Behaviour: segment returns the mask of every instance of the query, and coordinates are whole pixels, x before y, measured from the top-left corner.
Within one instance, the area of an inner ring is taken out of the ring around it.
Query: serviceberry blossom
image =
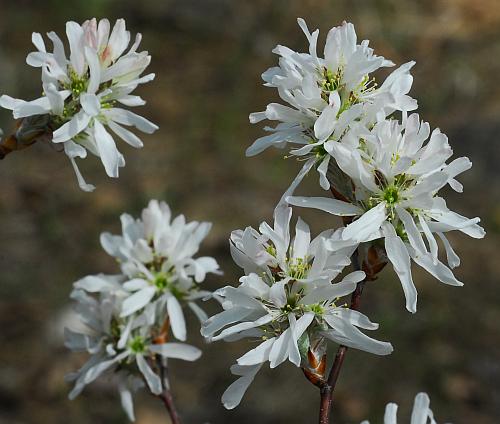
[[[430,401],[429,396],[425,393],[418,393],[415,399],[410,421],[410,424],[436,424],[432,411],[430,408]],[[390,403],[386,406],[384,418],[384,424],[397,424],[397,413],[398,405],[394,403]],[[369,424],[369,421],[364,421],[360,424]]]
[[[69,44],[69,60],[66,54],[64,44],[57,34],[53,32],[46,34],[53,44],[53,52],[48,52],[41,34],[33,33],[32,40],[37,50],[26,57],[28,65],[42,69],[42,97],[32,101],[26,101],[3,95],[0,99],[0,105],[13,111],[14,118],[18,119],[38,115],[50,115],[47,129],[51,134],[53,143],[61,143],[74,168],[80,188],[86,191],[92,191],[94,186],[85,182],[75,162],[75,158],[85,158],[88,151],[101,158],[107,175],[114,178],[118,177],[120,167],[125,165],[124,157],[118,150],[108,129],[131,146],[138,148],[144,145],[134,133],[122,126],[133,126],[149,135],[159,128],[146,119],[122,107],[142,106],[146,103],[141,97],[131,94],[139,85],[154,80],[154,74],[141,75],[152,60],[147,51],[137,52],[142,36],[138,33],[132,46],[127,51],[131,37],[123,19],[117,20],[112,30],[108,19],[103,19],[98,22],[94,19],[85,21],[82,25],[71,21],[66,24],[66,32]]]
[[[116,385],[120,394],[122,405],[130,420],[135,420],[131,394],[144,386],[144,380],[152,394],[159,395],[168,382],[162,381],[158,373],[158,361],[166,364],[167,358],[174,358],[193,361],[200,357],[201,351],[195,347],[183,343],[165,342],[162,325],[157,322],[152,309],[127,317],[121,316],[122,304],[125,294],[121,287],[124,277],[100,275],[87,278],[76,283],[71,298],[77,302],[75,309],[81,321],[81,326],[76,330],[65,328],[66,347],[76,352],[87,352],[90,356],[89,360],[77,371],[68,375],[66,380],[76,382],[69,396],[72,400],[81,393],[84,387],[100,377],[106,378]],[[95,293],[97,286],[102,292]]]
[[[223,339],[229,341],[245,338],[255,340],[259,344],[237,360],[237,364],[231,368],[233,374],[242,376],[227,389],[222,398],[224,406],[229,409],[236,407],[261,366],[268,360],[272,369],[288,360],[299,368],[307,358],[308,351],[315,355],[326,350],[326,340],[332,340],[338,343],[380,355],[392,353],[391,343],[377,341],[365,335],[357,327],[373,331],[378,328],[378,324],[373,323],[364,315],[348,308],[338,299],[353,292],[359,282],[365,278],[365,273],[361,271],[350,273],[337,283],[332,282],[350,262],[349,257],[353,250],[352,245],[339,239],[340,231],[328,230],[311,241],[309,226],[299,218],[296,225],[294,240],[290,239],[289,227],[291,216],[291,208],[279,206],[275,212],[274,228],[262,222],[259,232],[249,227],[242,231],[235,231],[231,236],[231,250],[234,260],[248,274],[242,277],[238,287],[226,286],[213,294],[220,299],[224,311],[208,319],[203,325],[202,334],[214,341]]]
[[[208,273],[221,274],[216,260],[211,257],[192,258],[198,251],[201,243],[211,229],[211,223],[193,221],[188,223],[182,214],[173,219],[169,206],[164,202],[151,200],[147,208],[142,211],[142,219],[135,219],[127,214],[121,215],[122,235],[101,234],[101,244],[106,252],[117,259],[127,280],[123,285],[128,294],[123,302],[121,316],[126,317],[149,305],[154,305],[161,310],[167,310],[173,334],[177,339],[184,341],[186,337],[186,328],[182,305],[187,305],[203,323],[207,316],[195,301],[212,294],[199,288]]]
[[[85,329],[66,330],[66,344],[71,350],[88,352],[91,356],[87,363],[68,378],[75,381],[75,386],[70,395],[72,399],[83,390],[84,386],[104,375],[115,381],[120,391],[123,405],[129,417],[133,419],[132,397],[131,392],[141,387],[143,379],[152,393],[158,395],[169,385],[167,380],[162,381],[162,369],[167,366],[166,359],[173,358],[194,361],[201,355],[201,350],[186,344],[169,341],[172,337],[185,342],[187,335],[183,306],[189,307],[202,323],[208,316],[195,302],[212,294],[199,288],[207,273],[220,273],[217,262],[211,257],[193,258],[211,227],[210,223],[187,222],[182,214],[172,219],[170,208],[166,203],[152,200],[142,213],[142,219],[135,219],[126,213],[121,216],[122,235],[101,234],[101,242],[105,250],[119,261],[122,273],[115,275],[91,275],[83,278],[75,283],[72,298],[77,301],[77,312]]]
[[[376,123],[370,131],[358,126],[340,142],[332,143],[327,147],[341,170],[351,179],[354,190],[346,201],[331,198],[288,196],[287,201],[293,205],[320,209],[335,215],[350,216],[355,220],[342,231],[341,239],[360,243],[383,238],[387,255],[400,279],[406,299],[406,306],[409,311],[416,312],[417,292],[412,279],[410,259],[426,270],[441,282],[456,286],[464,285],[456,279],[451,270],[460,264],[460,260],[444,234],[452,230],[458,230],[474,238],[482,238],[486,232],[478,225],[479,218],[469,219],[449,210],[444,199],[437,194],[446,184],[459,193],[464,187],[454,178],[472,166],[468,158],[462,157],[446,163],[453,153],[446,136],[436,128],[431,135],[429,124],[421,121],[417,114],[403,115],[403,122],[384,120]],[[436,237],[441,240],[446,252],[448,267],[438,259],[438,243]]]
[[[411,87],[413,79],[409,72],[415,62],[408,62],[392,72],[380,86],[375,81],[371,74],[380,68],[394,66],[392,62],[374,54],[367,39],[358,44],[354,26],[350,23],[344,22],[341,26],[332,28],[328,33],[324,50],[324,57],[317,56],[318,29],[311,34],[303,18],[297,20],[309,43],[309,53],[299,53],[280,45],[272,51],[279,55],[279,66],[268,69],[262,76],[266,86],[276,88],[280,97],[287,105],[276,103],[269,104],[265,111],[250,114],[250,123],[256,123],[263,120],[278,121],[276,127],[264,127],[271,134],[258,139],[247,149],[247,156],[253,156],[272,146],[284,149],[289,143],[295,146],[290,151],[290,155],[309,160],[305,167],[315,164],[320,175],[320,185],[327,190],[330,185],[326,175],[331,157],[325,149],[325,144],[335,142],[341,139],[348,128],[355,123],[370,125],[396,111],[409,111],[417,108],[417,102],[407,95]]]

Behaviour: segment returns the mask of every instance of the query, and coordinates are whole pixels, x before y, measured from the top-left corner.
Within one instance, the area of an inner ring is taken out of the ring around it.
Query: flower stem
[[[171,419],[171,424],[181,424],[180,418],[176,408],[174,400],[172,394],[170,390],[167,386],[166,382],[168,378],[167,374],[167,370],[165,366],[162,364],[160,364],[160,371],[163,391],[158,397],[163,403],[168,412]]]
[[[320,388],[320,401],[319,424],[330,424],[330,415],[333,399],[333,395],[340,372],[342,366],[348,349],[348,347],[340,345],[338,349],[332,366],[327,380],[324,381]],[[350,309],[357,310],[359,309],[361,296],[363,291],[365,280],[359,282],[351,297]],[[360,269],[359,257],[358,250],[356,250],[351,257],[353,267],[356,271]]]

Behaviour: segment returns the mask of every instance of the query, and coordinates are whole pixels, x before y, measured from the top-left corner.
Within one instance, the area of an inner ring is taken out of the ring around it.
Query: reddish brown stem
[[[348,348],[341,345],[338,349],[332,366],[327,380],[324,381],[320,388],[320,401],[319,424],[330,424],[330,415],[334,391]],[[361,297],[365,281],[361,281],[357,286],[351,297],[350,309],[357,310],[359,309]],[[352,265],[355,270],[359,270],[360,267],[357,249],[352,256]]]
[[[168,379],[167,374],[167,369],[160,362],[160,366],[159,364],[163,391],[158,397],[163,403],[168,412],[171,419],[171,424],[181,424],[180,418],[176,408],[174,400],[172,394],[170,390],[166,385],[166,380]]]

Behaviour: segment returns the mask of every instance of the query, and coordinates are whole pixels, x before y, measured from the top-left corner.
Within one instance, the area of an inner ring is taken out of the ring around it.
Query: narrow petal
[[[339,216],[355,216],[363,213],[362,209],[352,204],[335,199],[323,197],[312,197],[290,196],[285,199],[291,205],[322,210],[331,214]]]
[[[383,202],[366,212],[353,222],[346,227],[342,234],[342,238],[345,240],[354,240],[360,242],[364,241],[369,238],[371,234],[379,230],[382,224],[387,219],[386,204]]]
[[[143,147],[143,143],[135,134],[128,130],[124,128],[115,122],[109,120],[108,125],[112,131],[128,144],[133,147],[138,148]]]
[[[152,393],[157,395],[162,392],[162,386],[161,381],[158,375],[156,375],[147,363],[147,362],[142,355],[137,355],[136,358],[137,365],[139,369],[144,377]]]
[[[55,143],[65,142],[73,138],[80,133],[86,129],[90,121],[91,117],[83,110],[81,110],[68,122],[63,125],[54,132],[52,141]]]
[[[103,126],[98,120],[94,120],[94,134],[99,154],[105,169],[108,176],[115,178],[119,177],[119,169],[121,162],[121,155],[118,151],[115,143],[113,139]]]
[[[168,297],[167,302],[167,309],[170,322],[174,336],[179,340],[184,341],[186,340],[186,325],[182,308],[179,302],[174,295]]]
[[[296,227],[296,232],[295,239],[293,245],[293,250],[292,250],[294,258],[305,258],[307,254],[309,247],[311,239],[309,226],[299,217]]]
[[[154,344],[148,347],[150,352],[156,353],[166,358],[174,358],[183,360],[188,361],[194,361],[200,358],[202,351],[195,347],[187,344],[179,343],[165,343],[163,344]]]
[[[225,408],[229,410],[234,409],[241,401],[246,391],[254,379],[257,373],[260,369],[262,365],[249,366],[242,366],[236,365],[231,368],[232,373],[238,375],[242,376],[230,385],[223,394],[221,399]]]
[[[274,336],[258,345],[257,347],[251,350],[242,356],[237,360],[238,364],[243,366],[247,366],[260,364],[269,360],[269,355],[273,344],[276,339]]]
[[[81,93],[83,94],[80,97],[80,102],[85,113],[92,117],[99,115],[101,106],[99,98],[94,94]]]
[[[406,308],[411,312],[416,312],[417,298],[417,292],[412,279],[410,257],[407,249],[400,237],[397,236],[394,229],[391,224],[386,223],[383,228],[385,236],[385,246],[388,258],[391,262],[395,271],[400,279],[406,300]]]
[[[411,424],[426,424],[428,420],[430,409],[429,410],[430,403],[430,399],[427,394],[422,392],[418,394],[415,398],[413,409],[411,417]]]
[[[118,388],[120,395],[121,405],[130,421],[135,421],[135,417],[133,405],[133,400],[131,392],[125,385],[121,384]]]
[[[120,317],[125,317],[137,311],[147,305],[155,295],[156,291],[155,287],[150,286],[135,293],[123,301],[122,310]]]

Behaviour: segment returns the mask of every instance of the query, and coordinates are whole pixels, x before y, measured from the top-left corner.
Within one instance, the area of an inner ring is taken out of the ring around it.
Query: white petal
[[[338,283],[325,285],[313,290],[305,296],[299,301],[299,304],[309,305],[324,301],[333,299],[344,296],[351,293],[355,290],[357,285],[356,282],[342,282]]]
[[[257,347],[251,350],[242,356],[237,360],[238,364],[244,366],[256,365],[265,362],[269,359],[269,355],[273,344],[276,338],[274,337],[267,340],[258,345]]]
[[[82,190],[86,192],[91,192],[95,190],[95,186],[91,184],[86,183],[78,167],[74,158],[70,157],[70,160],[77,178],[78,184],[81,190]]]
[[[94,134],[99,154],[105,169],[108,176],[116,178],[119,176],[119,169],[121,162],[121,155],[117,149],[114,141],[104,127],[98,120],[94,120]]]
[[[386,223],[383,228],[385,236],[385,246],[387,255],[392,264],[395,271],[400,279],[406,300],[406,308],[411,312],[416,312],[417,298],[417,292],[412,279],[410,256],[403,241],[397,236],[394,229],[391,224]]]
[[[422,254],[428,253],[426,247],[422,237],[416,225],[412,216],[403,208],[396,206],[396,212],[403,223],[404,227],[410,243],[416,250]]]
[[[152,393],[157,395],[161,394],[162,390],[162,386],[160,378],[156,375],[147,363],[147,362],[142,355],[136,355],[136,361],[139,369],[143,375]]]
[[[234,307],[224,311],[211,317],[204,323],[202,327],[201,334],[206,337],[210,336],[214,334],[222,328],[226,326],[244,319],[254,312],[252,309]]]
[[[80,289],[84,290],[88,292],[103,292],[115,290],[120,286],[114,280],[108,279],[103,275],[91,275],[83,278],[74,283],[74,287]]]
[[[143,142],[135,134],[116,123],[112,121],[108,121],[108,125],[115,134],[117,134],[120,138],[133,147],[138,148],[143,147]]]
[[[332,340],[340,344],[362,350],[371,353],[379,355],[389,355],[393,350],[391,343],[379,341],[367,336],[351,324],[340,318],[332,315],[325,315],[325,319],[332,328],[332,330],[322,332],[323,335]]]
[[[227,340],[229,336],[247,330],[265,325],[272,321],[272,316],[268,314],[260,318],[255,321],[249,321],[243,322],[227,328],[223,330],[220,334],[212,338],[213,341],[221,340],[222,339]]]
[[[336,315],[356,326],[365,329],[371,330],[375,330],[379,328],[379,325],[370,321],[368,317],[361,313],[355,310],[344,308],[337,308],[335,311],[335,315]]]
[[[274,368],[281,364],[288,358],[290,347],[291,331],[289,327],[276,339],[269,354],[270,368]]]
[[[109,38],[108,45],[111,51],[110,56],[112,62],[119,57],[123,53],[127,47],[130,41],[130,33],[126,30],[125,19],[118,19],[115,24]]]
[[[289,354],[288,356],[290,361],[299,368],[301,361],[301,356],[298,347],[298,340],[307,329],[313,320],[315,316],[315,314],[311,312],[307,312],[301,317],[296,321],[295,316],[292,312],[288,315],[290,326],[291,335],[290,340]]]
[[[323,141],[327,139],[332,133],[334,129],[337,122],[337,114],[339,109],[340,103],[340,99],[337,100],[339,101],[325,107],[319,117],[316,121],[314,125],[314,130],[315,136],[318,140]],[[337,95],[338,98],[338,94],[335,92]]]
[[[429,396],[425,393],[419,393],[415,398],[413,409],[411,417],[411,424],[426,424],[428,420],[430,409],[429,410],[430,402]]]
[[[420,266],[426,270],[432,275],[440,281],[446,284],[457,286],[463,286],[463,283],[456,279],[452,271],[441,262],[438,260],[436,264],[433,259],[430,255],[423,255],[413,254],[412,257],[415,262]]]
[[[123,301],[122,310],[120,317],[125,317],[137,311],[147,305],[151,300],[154,296],[156,292],[156,288],[152,286],[149,286],[135,293]]]
[[[73,138],[87,128],[91,118],[84,110],[81,110],[68,122],[63,125],[54,132],[52,141],[55,143],[65,142]]]
[[[173,295],[168,297],[167,302],[167,309],[170,322],[174,336],[179,340],[184,341],[186,340],[186,326],[184,317],[181,305]]]
[[[384,417],[384,424],[397,424],[397,412],[398,408],[397,404],[393,403],[390,403],[386,405],[386,407]]]
[[[243,367],[238,365],[231,367],[233,374],[241,375],[241,377],[230,385],[223,394],[221,399],[225,408],[230,410],[238,406],[242,398],[249,386],[253,381],[257,373],[260,369],[262,365],[259,365]]]
[[[342,238],[345,240],[354,240],[360,242],[365,241],[373,233],[380,229],[381,225],[387,219],[386,207],[385,203],[383,202],[366,212],[345,228],[342,234]]]
[[[139,278],[135,278],[128,281],[123,284],[123,288],[128,291],[135,291],[143,289],[149,286],[149,284],[146,280]]]
[[[297,222],[295,240],[294,240],[292,253],[294,258],[305,258],[307,254],[309,247],[311,239],[309,226],[299,217]]]
[[[195,361],[201,356],[202,352],[201,350],[193,346],[187,344],[179,343],[166,343],[162,344],[154,344],[148,347],[149,351],[156,353],[166,358],[174,358],[183,360],[188,361]]]
[[[120,124],[128,126],[134,126],[140,130],[148,134],[151,134],[159,128],[156,125],[144,118],[134,113],[124,109],[118,108],[113,108],[106,111],[105,114],[108,118]]]
[[[83,47],[83,42],[84,34],[83,30],[81,26],[75,22],[69,21],[66,25],[66,32],[67,36],[70,46],[70,60],[73,68],[78,75],[82,76],[84,72],[85,63]]]
[[[428,226],[426,221],[422,215],[421,214],[417,217],[419,218],[419,222],[429,244],[431,257],[433,258],[434,264],[437,264],[438,258],[438,247],[437,243]]]
[[[121,405],[130,421],[135,421],[135,418],[133,404],[133,400],[131,392],[127,387],[123,385],[119,385],[118,389],[120,394]]]
[[[98,91],[101,80],[101,65],[96,51],[86,46],[85,47],[84,52],[87,62],[89,66],[90,76],[89,82],[87,88],[87,93],[94,94]]]
[[[285,199],[291,205],[318,209],[339,216],[355,216],[363,213],[362,209],[352,204],[335,199],[323,197],[312,197],[290,196]]]
[[[82,93],[80,97],[80,102],[85,113],[92,117],[99,115],[101,106],[99,98],[94,94]]]
[[[32,34],[32,42],[35,46],[40,52],[46,52],[46,49],[44,41],[40,33],[34,32]]]
[[[330,188],[330,184],[328,179],[326,175],[328,171],[330,156],[331,155],[326,155],[326,156],[319,166],[318,166],[317,170],[320,176],[320,186],[325,190],[331,189]]]
[[[445,247],[447,257],[447,261],[449,265],[452,269],[459,266],[460,264],[460,259],[453,249],[451,245],[443,233],[439,232],[437,234],[442,241]]]
[[[285,281],[281,281],[277,282],[274,282],[269,291],[269,298],[272,303],[278,307],[282,307],[286,305],[287,301],[287,298],[286,293],[284,287],[286,283]]]

